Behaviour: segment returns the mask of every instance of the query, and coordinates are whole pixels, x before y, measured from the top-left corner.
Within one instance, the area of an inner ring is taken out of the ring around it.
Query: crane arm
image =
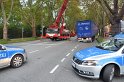
[[[61,7],[59,12],[55,21],[50,27],[51,28],[58,28],[60,26],[58,26],[62,17],[62,16],[65,11],[65,10],[67,7],[68,0],[64,0],[64,1]]]

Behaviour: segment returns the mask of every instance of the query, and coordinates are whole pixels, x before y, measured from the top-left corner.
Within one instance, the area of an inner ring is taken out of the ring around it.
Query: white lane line
[[[74,51],[74,49],[70,50],[73,51]]]
[[[36,50],[34,51],[28,53],[33,53],[38,51],[40,50]]]
[[[67,58],[64,58],[60,61],[63,62],[65,62],[63,61]]]
[[[77,48],[77,46],[74,47]]]
[[[76,45],[77,48],[79,45]]]
[[[69,53],[65,56],[68,56],[72,53]]]
[[[51,74],[55,72],[55,71],[59,66],[60,65],[56,65],[50,72]]]
[[[46,47],[44,48],[47,48],[52,47],[50,46]]]

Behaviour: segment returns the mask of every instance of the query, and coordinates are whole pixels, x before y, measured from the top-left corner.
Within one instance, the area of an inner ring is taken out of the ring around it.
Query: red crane
[[[64,19],[63,14],[65,11],[67,7],[68,1],[69,0],[64,0],[64,1],[60,9],[60,11],[59,11],[55,21],[52,25],[51,24],[47,30],[46,35],[46,37],[52,39],[50,40],[55,40],[59,39],[63,40],[61,39],[66,39],[70,38],[69,30],[66,30],[65,27]],[[61,22],[61,26],[59,26],[60,24]]]
[[[63,14],[65,11],[65,10],[67,7],[68,0],[64,0],[64,1],[58,14],[55,21],[52,25],[48,26],[51,28],[59,28],[59,24]]]

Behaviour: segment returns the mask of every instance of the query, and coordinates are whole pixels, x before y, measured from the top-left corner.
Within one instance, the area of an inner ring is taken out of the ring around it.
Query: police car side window
[[[124,48],[122,51],[122,54],[124,54]]]
[[[2,50],[2,46],[0,44],[0,50]]]

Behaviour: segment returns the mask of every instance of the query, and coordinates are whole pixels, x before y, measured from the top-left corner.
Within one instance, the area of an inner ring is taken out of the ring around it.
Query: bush
[[[6,40],[0,39],[0,44],[7,44],[8,42],[8,40]]]
[[[0,39],[0,44],[15,43],[21,42],[32,41],[40,39],[36,37],[31,37],[29,38],[23,38],[11,39],[6,40]]]

